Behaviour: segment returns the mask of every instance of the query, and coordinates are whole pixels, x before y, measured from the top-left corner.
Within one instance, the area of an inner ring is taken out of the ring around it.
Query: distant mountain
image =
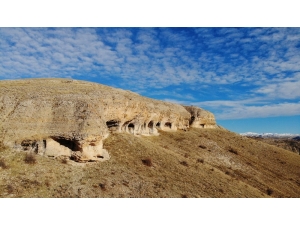
[[[247,132],[245,133],[241,133],[239,134],[243,136],[254,137],[271,138],[293,138],[300,139],[300,134],[280,133],[282,134],[276,133],[257,133],[251,132]]]

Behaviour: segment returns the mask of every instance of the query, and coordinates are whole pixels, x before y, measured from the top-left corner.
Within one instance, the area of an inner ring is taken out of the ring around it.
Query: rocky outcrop
[[[99,84],[74,80],[58,79],[30,79],[26,80],[0,81],[0,141],[8,146],[28,151],[33,151],[39,154],[53,157],[64,156],[72,158],[76,161],[100,161],[109,159],[109,154],[103,147],[103,140],[112,132],[127,132],[136,135],[158,135],[158,129],[169,131],[175,131],[179,129],[185,129],[189,127],[190,113],[181,105],[150,99],[129,91],[114,88]]]
[[[31,151],[41,155],[52,157],[66,156],[78,162],[95,161],[101,161],[109,159],[109,154],[103,147],[103,140],[112,132],[126,132],[135,135],[158,135],[158,129],[166,131],[175,131],[179,129],[186,129],[190,126],[195,127],[214,128],[215,123],[213,114],[195,107],[184,107],[180,105],[147,98],[132,92],[114,88],[99,84],[74,80],[60,79],[28,79],[26,80],[0,81],[0,141],[6,145],[21,150]]]
[[[184,107],[190,114],[191,115],[190,120],[190,125],[191,127],[200,128],[217,128],[217,127],[214,115],[210,112],[201,108],[193,106],[184,106]]]

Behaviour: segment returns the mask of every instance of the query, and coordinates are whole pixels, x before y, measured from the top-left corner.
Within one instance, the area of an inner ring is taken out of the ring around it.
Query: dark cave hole
[[[76,141],[72,140],[69,140],[64,138],[52,137],[52,139],[59,143],[59,144],[64,146],[72,150],[73,151],[78,151],[78,147]]]
[[[165,127],[167,127],[171,128],[172,126],[173,125],[169,122],[166,122],[165,125]]]
[[[119,125],[119,121],[115,120],[111,120],[106,122],[107,128],[111,131],[116,131],[118,129]]]

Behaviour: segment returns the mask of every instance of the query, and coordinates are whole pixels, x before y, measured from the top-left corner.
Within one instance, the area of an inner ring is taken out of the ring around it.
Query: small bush
[[[45,185],[48,187],[52,186],[51,185],[50,181],[48,179],[46,180],[45,181]]]
[[[8,167],[2,158],[1,160],[0,158],[0,167],[3,169],[7,169]]]
[[[184,155],[185,158],[188,158],[189,156],[188,152],[187,154],[186,152]]]
[[[181,197],[183,198],[187,198],[189,197],[185,194],[182,194]]]
[[[4,151],[6,148],[2,142],[0,140],[0,151]]]
[[[64,158],[60,161],[64,164],[67,164],[68,162],[69,161],[65,158]]]
[[[10,184],[8,184],[7,187],[6,187],[9,194],[13,193],[14,189],[14,187]]]
[[[208,148],[207,147],[203,145],[199,145],[200,148],[204,149]]]
[[[233,149],[232,147],[228,147],[228,151],[234,154],[238,155],[238,154],[237,150]]]
[[[267,193],[269,196],[273,194],[274,191],[270,188],[268,188],[267,191]]]
[[[99,186],[101,189],[101,190],[105,191],[106,189],[106,184],[102,183],[100,183]]]
[[[24,162],[28,164],[35,164],[36,162],[36,158],[34,154],[33,153],[29,153],[25,155]]]
[[[151,167],[153,164],[152,165],[152,160],[149,158],[145,158],[147,159],[143,159],[142,162],[144,165]]]
[[[188,166],[188,163],[185,161],[181,161],[180,164],[184,166]]]
[[[197,159],[197,163],[204,163],[204,159]]]

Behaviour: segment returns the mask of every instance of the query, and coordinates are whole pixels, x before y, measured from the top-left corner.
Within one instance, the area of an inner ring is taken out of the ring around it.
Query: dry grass
[[[25,163],[24,158],[27,153],[6,149],[0,152],[0,157],[10,169],[1,170],[0,197],[94,197],[177,197],[265,197],[300,197],[300,156],[282,149],[249,139],[221,129],[212,130],[200,129],[190,129],[189,131],[167,132],[160,131],[160,136],[136,137],[129,134],[112,134],[104,142],[104,148],[108,150],[111,156],[111,160],[100,163],[88,163],[84,164],[71,161],[65,164],[60,161],[36,155],[36,161],[35,166]],[[238,155],[228,151],[227,145],[238,150]],[[144,165],[143,160],[150,159],[152,166]],[[201,150],[200,145],[207,146],[205,151]]]
[[[34,153],[27,153],[24,158],[24,162],[28,164],[32,164],[30,165],[36,164],[36,157]]]
[[[9,168],[7,164],[5,163],[4,159],[0,159],[0,168],[5,169]]]

